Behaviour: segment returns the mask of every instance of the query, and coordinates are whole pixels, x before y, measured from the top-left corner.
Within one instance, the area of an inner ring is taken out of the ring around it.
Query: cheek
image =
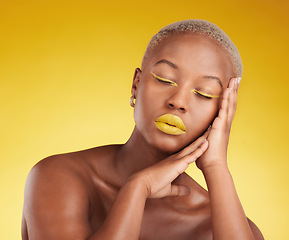
[[[210,123],[214,120],[218,113],[219,109],[219,105],[217,101],[213,102],[215,103],[211,102],[213,103],[207,102],[209,103],[204,103],[203,106],[195,110],[198,111],[197,115],[201,117],[204,122],[209,123]]]
[[[159,101],[157,99],[159,95],[156,93],[155,89],[150,87],[146,85],[142,85],[139,89],[138,93],[134,110],[134,114],[135,122],[138,123],[148,120],[152,120],[151,119],[153,116],[150,115],[154,113],[154,110]]]
[[[198,136],[204,132],[209,126],[213,121],[217,115],[219,110],[219,106],[218,102],[212,103],[207,102],[209,103],[204,102],[206,103],[199,104],[199,106],[191,109],[191,116],[192,122],[191,126],[192,126],[194,132],[197,132],[197,136]]]
[[[150,81],[146,81],[148,82],[143,82],[141,86],[139,87],[136,102],[137,108],[144,112],[150,111],[157,107],[163,106],[164,101],[168,95],[168,92],[165,91],[152,82]]]

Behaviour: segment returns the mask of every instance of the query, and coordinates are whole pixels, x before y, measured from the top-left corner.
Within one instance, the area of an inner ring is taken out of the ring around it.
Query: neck
[[[131,176],[135,173],[152,165],[166,158],[172,154],[161,151],[151,146],[147,142],[139,132],[136,128],[135,128],[131,136],[127,142],[121,147],[119,149],[116,154],[115,160],[115,164],[119,177],[120,175],[121,183],[119,184],[123,185],[127,180]]]

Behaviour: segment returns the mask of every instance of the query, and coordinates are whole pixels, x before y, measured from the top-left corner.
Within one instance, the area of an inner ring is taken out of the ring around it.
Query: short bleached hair
[[[193,19],[189,20],[185,20],[173,23],[164,27],[156,34],[152,38],[148,45],[142,61],[142,68],[143,68],[150,54],[155,48],[155,47],[159,46],[162,41],[175,34],[184,33],[192,33],[201,34],[215,40],[227,51],[231,58],[232,63],[235,71],[237,75],[236,77],[242,77],[243,69],[241,58],[238,49],[232,41],[224,31],[214,24],[205,20]]]

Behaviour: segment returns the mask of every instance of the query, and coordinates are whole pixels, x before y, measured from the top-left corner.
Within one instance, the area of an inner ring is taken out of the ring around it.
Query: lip
[[[171,114],[166,114],[159,117],[159,118],[155,120],[155,124],[159,130],[160,130],[165,133],[172,135],[178,135],[183,134],[186,132],[186,128],[181,118],[175,115]]]

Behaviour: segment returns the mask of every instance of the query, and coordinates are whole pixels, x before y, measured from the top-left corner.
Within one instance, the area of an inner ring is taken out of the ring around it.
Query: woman
[[[136,68],[133,80],[130,103],[134,107],[135,127],[131,136],[125,144],[104,146],[77,152],[48,157],[37,164],[31,171],[28,177],[25,196],[22,231],[23,239],[151,239],[264,239],[259,230],[246,216],[237,195],[227,164],[227,149],[231,124],[235,113],[238,88],[242,74],[242,65],[238,50],[224,32],[215,25],[203,20],[188,20],[172,24],[162,29],[152,39],[147,48],[142,64],[142,69]],[[195,162],[204,175],[208,188],[208,192],[184,172],[188,165]]]

